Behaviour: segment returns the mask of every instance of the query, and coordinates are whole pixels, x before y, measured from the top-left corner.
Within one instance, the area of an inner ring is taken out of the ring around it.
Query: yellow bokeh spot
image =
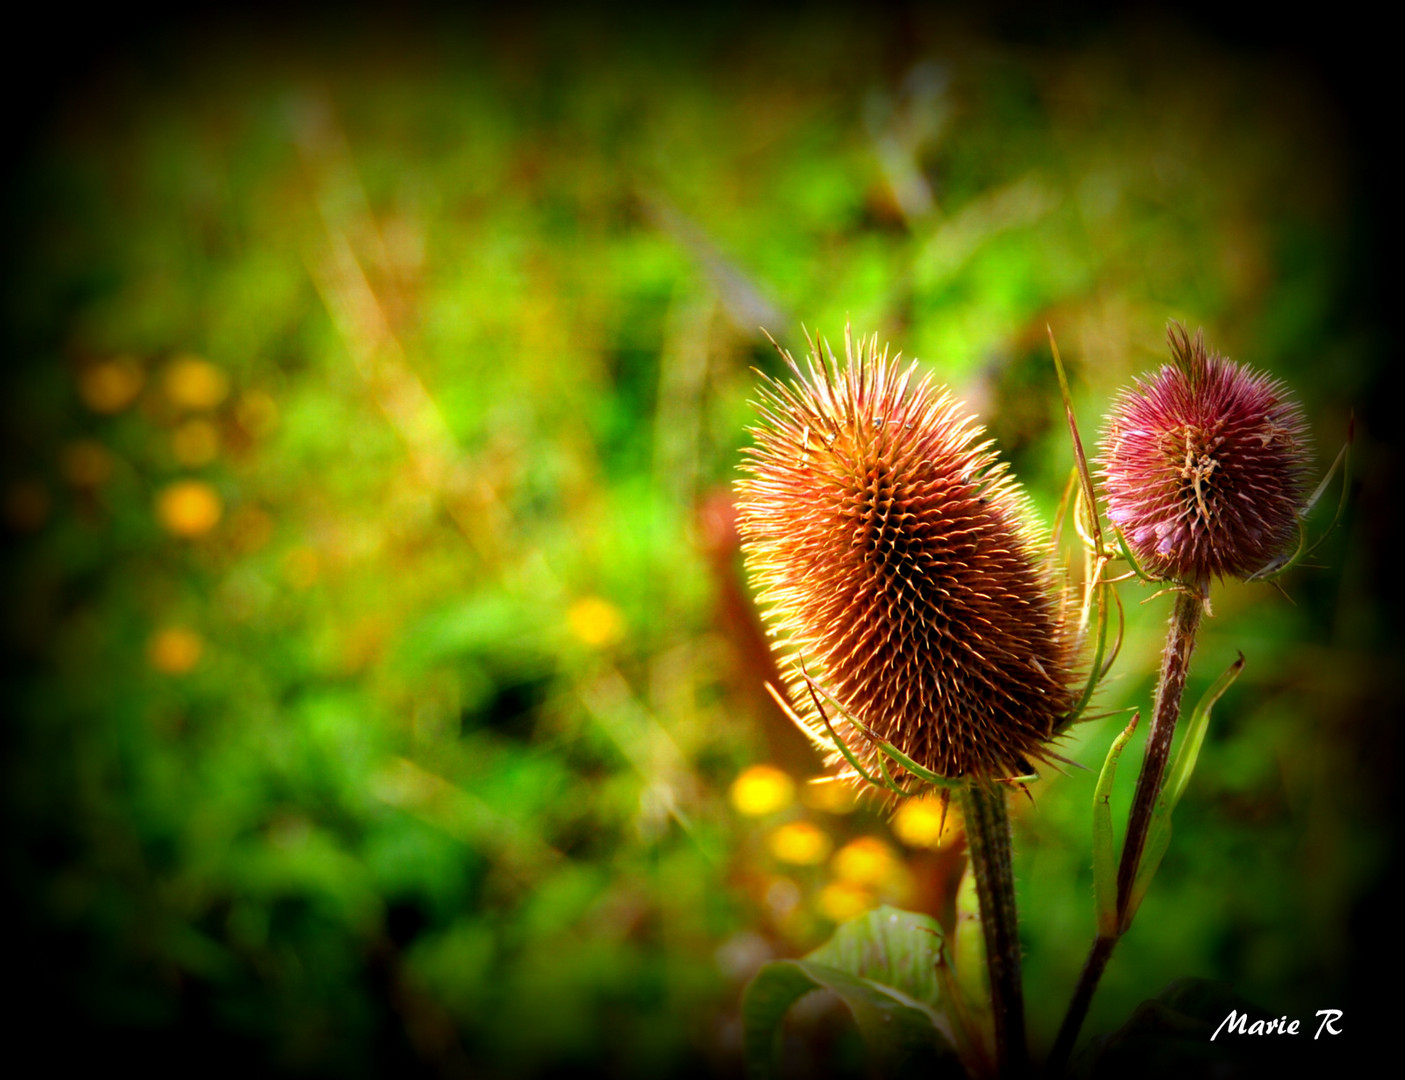
[[[860,885],[849,881],[839,880],[829,884],[819,893],[818,904],[821,911],[826,917],[835,922],[842,922],[858,917],[876,906],[877,898],[872,892]]]
[[[35,530],[42,526],[48,518],[52,507],[51,499],[47,488],[37,480],[18,481],[6,491],[4,501],[4,514],[6,522],[17,531],[26,532]]]
[[[740,813],[750,816],[761,816],[776,812],[790,805],[795,796],[795,785],[791,778],[781,770],[767,765],[757,765],[744,770],[731,785],[730,798],[733,805]]]
[[[66,479],[77,488],[97,488],[111,478],[114,467],[113,456],[102,443],[91,439],[84,439],[72,443],[65,447],[61,455],[60,467]]]
[[[205,419],[193,419],[181,424],[172,432],[172,449],[177,462],[186,467],[200,467],[214,460],[219,451],[219,434],[214,425]]]
[[[207,534],[219,521],[224,510],[220,497],[209,484],[194,480],[183,480],[169,485],[158,493],[156,501],[156,515],[163,528],[174,535],[193,538]]]
[[[891,882],[901,874],[901,865],[892,848],[880,838],[870,836],[857,838],[844,846],[834,855],[833,868],[836,878],[858,886],[871,887],[880,886]]]
[[[804,820],[783,824],[770,835],[769,846],[772,853],[778,860],[795,865],[815,865],[823,861],[828,855],[832,846],[829,836],[815,825]]]
[[[154,634],[147,645],[147,657],[151,666],[162,673],[176,675],[183,674],[193,669],[200,659],[203,652],[203,641],[194,631],[183,627],[167,627]]]
[[[947,807],[944,824],[941,798],[934,796],[927,797],[906,800],[898,810],[892,821],[893,831],[900,841],[911,847],[923,847],[935,850],[944,842],[949,842],[959,833],[960,818],[954,801]]]
[[[857,809],[857,795],[851,785],[841,781],[826,778],[809,782],[803,787],[801,797],[804,804],[808,808],[834,814],[848,814]]]
[[[115,414],[126,408],[135,400],[143,385],[145,377],[141,366],[131,357],[119,357],[85,366],[78,372],[78,393],[85,405],[94,412],[106,415]]]
[[[617,643],[624,637],[625,627],[622,613],[613,605],[600,597],[585,597],[573,603],[567,613],[567,620],[572,633],[585,644],[597,647],[603,647]]]
[[[228,394],[229,382],[227,375],[217,366],[202,358],[190,354],[176,359],[165,369],[162,385],[167,398],[177,407],[192,410],[206,410],[218,406]]]

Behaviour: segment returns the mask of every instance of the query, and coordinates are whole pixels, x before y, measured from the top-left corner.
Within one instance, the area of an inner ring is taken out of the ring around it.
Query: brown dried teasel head
[[[1173,362],[1121,395],[1108,419],[1099,468],[1110,521],[1116,526],[1145,573],[1204,589],[1211,576],[1247,578],[1291,551],[1300,534],[1299,514],[1307,481],[1310,449],[1302,408],[1281,382],[1206,350],[1202,329],[1192,339],[1182,325],[1172,322],[1167,331]]]
[[[869,773],[884,762],[875,741],[885,742],[941,779],[993,781],[1026,775],[1034,761],[1056,756],[1045,747],[1073,708],[1072,639],[1042,560],[1042,539],[1030,526],[1025,498],[971,415],[930,379],[878,352],[876,336],[858,348],[847,332],[845,363],[814,347],[804,369],[782,351],[796,378],[794,385],[767,379],[757,406],[762,418],[738,485],[743,550],[769,625],[787,655],[790,696],[802,725],[836,764],[850,756]],[[841,757],[824,724],[831,723],[849,753]],[[858,781],[852,762],[840,775]]]

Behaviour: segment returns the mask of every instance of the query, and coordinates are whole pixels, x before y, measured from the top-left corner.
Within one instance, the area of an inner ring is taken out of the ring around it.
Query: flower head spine
[[[1192,339],[1183,327],[1173,322],[1167,332],[1173,362],[1120,396],[1108,420],[1100,469],[1110,522],[1119,529],[1141,566],[1156,576],[1190,584],[1207,583],[1211,576],[1249,577],[1286,552],[1298,537],[1300,508],[1307,474],[1309,446],[1302,409],[1281,382],[1206,350],[1201,330]]]
[[[918,765],[942,777],[1000,779],[1026,773],[1071,707],[1071,639],[1037,553],[1042,539],[1030,526],[1025,498],[971,415],[931,380],[879,353],[876,337],[859,346],[847,335],[845,363],[815,348],[803,369],[786,353],[795,384],[767,380],[758,407],[762,418],[739,487],[739,518],[746,557],[769,623],[789,654],[792,695],[818,734],[821,697],[846,745],[862,763],[875,764],[874,739],[888,742]]]

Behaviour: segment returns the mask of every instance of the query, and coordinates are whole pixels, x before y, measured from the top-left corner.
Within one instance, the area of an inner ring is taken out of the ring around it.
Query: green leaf
[[[935,967],[940,955],[943,937],[940,925],[930,916],[882,906],[842,925],[828,941],[807,955],[806,960],[824,964],[899,990],[911,998],[936,1008],[941,1004]]]
[[[793,1003],[814,990],[830,990],[852,1013],[869,1053],[875,1076],[899,1076],[907,1073],[964,1075],[949,1037],[948,1022],[941,1009],[937,967],[942,942],[939,924],[927,916],[882,907],[840,927],[831,940],[802,959],[777,961],[764,966],[745,991],[742,1004],[745,1054],[753,1077],[777,1076],[781,1022]]]
[[[1241,652],[1237,659],[1206,692],[1198,704],[1187,725],[1178,750],[1166,777],[1150,823],[1142,860],[1135,877],[1123,929],[1130,924],[1169,845],[1171,834],[1171,816],[1192,775],[1207,728],[1212,708],[1242,671],[1245,661]]]
[[[1093,842],[1095,892],[1098,933],[1100,937],[1111,937],[1116,935],[1116,907],[1117,895],[1115,846],[1111,814],[1110,797],[1119,758],[1139,722],[1139,713],[1135,713],[1127,726],[1113,741],[1106,758],[1095,789]]]

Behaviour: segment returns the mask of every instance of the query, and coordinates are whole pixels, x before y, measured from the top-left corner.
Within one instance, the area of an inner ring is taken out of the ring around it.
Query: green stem
[[[1056,1080],[1061,1076],[1073,1050],[1096,988],[1120,935],[1108,937],[1097,937],[1087,959],[1051,1053],[1045,1065],[1045,1075]]]
[[[1125,932],[1131,921],[1129,906],[1133,885],[1141,860],[1156,801],[1160,793],[1180,711],[1181,701],[1204,605],[1208,581],[1178,592],[1164,649],[1152,721],[1142,765],[1135,791],[1118,873],[1118,923],[1120,932]]]
[[[1002,1077],[1020,1077],[1029,1074],[1022,988],[1021,963],[1006,790],[998,786],[973,782],[960,789],[960,805],[964,817],[969,853],[980,905],[992,1001],[998,1068]]]
[[[1164,648],[1150,732],[1134,796],[1117,877],[1117,921],[1115,933],[1095,938],[1046,1067],[1046,1075],[1055,1078],[1061,1076],[1072,1052],[1100,978],[1120,937],[1128,930],[1135,912],[1130,907],[1133,887],[1142,858],[1157,799],[1161,791],[1175,731],[1180,715],[1181,701],[1209,584],[1203,581],[1178,592]]]

